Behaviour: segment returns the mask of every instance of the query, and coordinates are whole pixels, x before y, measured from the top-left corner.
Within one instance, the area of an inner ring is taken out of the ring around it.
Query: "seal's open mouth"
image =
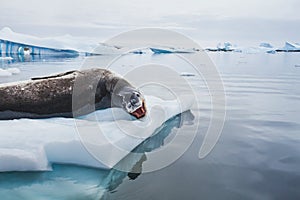
[[[136,110],[131,113],[130,114],[134,116],[138,119],[144,117],[146,114],[146,110],[145,103],[144,100],[141,106],[142,107],[137,108]]]

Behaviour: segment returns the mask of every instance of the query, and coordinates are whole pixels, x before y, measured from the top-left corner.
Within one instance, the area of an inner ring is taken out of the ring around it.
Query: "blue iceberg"
[[[56,57],[69,58],[79,57],[79,52],[74,50],[66,49],[58,49],[45,47],[30,45],[7,40],[0,39],[0,51],[1,57],[10,57],[14,58],[19,57],[23,58],[27,56],[38,56],[53,57],[58,58]]]

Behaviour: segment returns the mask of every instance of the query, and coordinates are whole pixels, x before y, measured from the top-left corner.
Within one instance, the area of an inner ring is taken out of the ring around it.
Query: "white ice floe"
[[[17,171],[40,170],[48,170],[52,163],[74,164],[78,165],[102,168],[110,168],[115,165],[144,140],[149,137],[166,121],[172,117],[191,108],[194,99],[189,96],[181,96],[181,103],[176,100],[164,100],[151,96],[146,96],[147,107],[148,111],[146,117],[140,120],[136,120],[121,109],[115,108],[97,111],[76,120],[71,118],[28,119],[10,120],[6,120],[0,121],[0,171]],[[101,159],[101,163],[97,156],[91,154],[89,147],[93,147]],[[121,152],[115,149],[123,149]]]

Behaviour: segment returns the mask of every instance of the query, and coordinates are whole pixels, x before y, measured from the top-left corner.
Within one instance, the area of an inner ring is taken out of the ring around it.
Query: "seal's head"
[[[146,115],[146,111],[145,100],[142,94],[137,90],[133,90],[129,92],[128,92],[123,96],[123,100],[122,104],[124,109],[130,114],[139,119],[140,118],[144,117]]]

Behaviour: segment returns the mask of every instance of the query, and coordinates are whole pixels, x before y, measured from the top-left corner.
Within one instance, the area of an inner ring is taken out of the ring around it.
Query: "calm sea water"
[[[203,159],[198,158],[199,150],[209,123],[211,109],[207,92],[203,86],[203,82],[196,77],[185,77],[198,87],[202,97],[199,102],[200,107],[168,120],[157,134],[143,143],[136,151],[143,152],[148,152],[166,145],[174,136],[176,129],[182,129],[188,134],[194,131],[197,125],[195,121],[200,120],[198,133],[193,143],[180,159],[164,169],[149,173],[127,173],[114,170],[103,170],[67,165],[54,165],[52,172],[20,172],[0,173],[0,194],[3,199],[143,199],[293,199],[300,199],[300,67],[300,54],[287,53],[270,55],[271,54],[210,53],[209,55],[216,65],[224,82],[227,103],[226,110],[227,114],[223,132],[217,144],[211,153]],[[80,68],[86,62],[82,57],[68,60],[45,60],[32,62],[2,63],[2,68],[17,67],[21,70],[21,74],[8,77],[0,77],[0,83],[27,79],[33,76],[45,75],[62,71]],[[172,55],[132,55],[123,60],[124,65],[118,65],[119,69],[134,67],[133,64],[142,64],[146,62],[178,65],[185,65],[177,60],[172,60]],[[138,163],[130,163],[130,159],[123,161],[131,164],[134,169],[141,169],[144,163],[149,162],[145,153]],[[101,66],[101,60],[110,58],[98,57],[92,63]]]

